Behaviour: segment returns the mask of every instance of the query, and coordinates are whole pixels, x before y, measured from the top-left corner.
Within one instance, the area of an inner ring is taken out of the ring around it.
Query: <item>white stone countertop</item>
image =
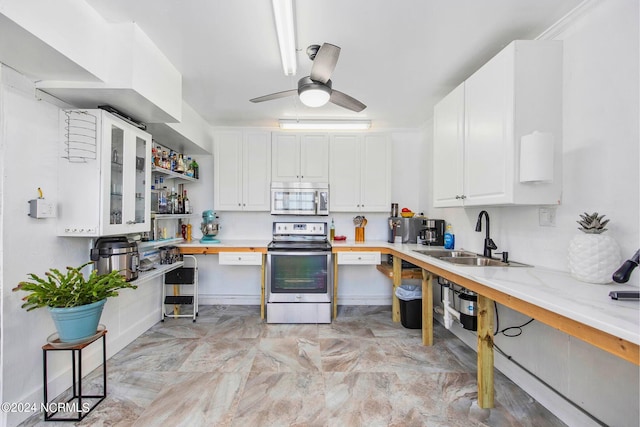
[[[383,241],[367,241],[359,243],[349,239],[345,241],[333,241],[333,248],[348,247],[356,251],[358,247],[367,248],[388,248],[400,252],[478,283],[579,322],[633,343],[640,345],[640,301],[630,301],[612,300],[608,295],[610,291],[625,290],[638,290],[634,286],[616,283],[605,285],[600,285],[585,283],[572,278],[568,272],[553,270],[541,267],[483,267],[455,265],[426,255],[419,254],[414,250],[429,250],[428,246],[413,244],[394,244]],[[243,247],[266,247],[269,242],[265,240],[225,240],[220,243],[200,243],[199,241],[177,245],[181,247],[191,247],[216,246],[232,248]],[[527,260],[513,260],[521,263]]]
[[[243,247],[252,248],[266,248],[270,241],[271,240],[222,240],[218,243],[208,242],[201,243],[198,239],[191,242],[187,242],[176,245],[178,247],[208,247],[231,248],[239,248]]]

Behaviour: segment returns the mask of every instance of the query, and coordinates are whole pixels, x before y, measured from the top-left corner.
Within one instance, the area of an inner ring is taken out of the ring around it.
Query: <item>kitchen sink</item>
[[[429,256],[438,258],[447,257],[477,257],[478,255],[472,252],[455,250],[437,249],[431,249],[429,250],[414,250],[414,252]]]
[[[531,267],[528,265],[516,262],[510,261],[506,263],[500,260],[481,256],[469,256],[467,257],[440,257],[439,259],[453,264],[467,266],[482,266],[489,267],[493,266],[500,267]]]
[[[501,261],[489,258],[481,257],[441,257],[440,259],[447,262],[460,265],[477,266],[509,266],[509,264]]]
[[[424,250],[414,250],[414,252],[429,256],[434,257],[449,263],[464,266],[505,267],[532,267],[526,264],[510,261],[506,263],[500,260],[482,256],[472,252],[461,250],[431,249]]]

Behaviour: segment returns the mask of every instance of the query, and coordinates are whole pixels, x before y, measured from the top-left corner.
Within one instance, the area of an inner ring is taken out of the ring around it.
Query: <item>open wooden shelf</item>
[[[401,277],[405,279],[422,279],[422,268],[403,268]],[[389,264],[385,263],[381,263],[376,266],[377,269],[388,277],[392,279],[393,277],[393,266]]]

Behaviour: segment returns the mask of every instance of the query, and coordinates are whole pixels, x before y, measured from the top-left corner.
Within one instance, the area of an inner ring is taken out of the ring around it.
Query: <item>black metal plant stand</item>
[[[44,402],[45,406],[44,415],[44,421],[80,421],[94,409],[106,397],[107,389],[106,362],[106,341],[105,337],[107,329],[100,331],[88,341],[74,345],[68,346],[55,346],[50,343],[43,346],[43,368],[44,390]],[[47,360],[47,354],[51,351],[70,351],[72,362],[72,396],[65,402],[58,403],[54,402],[49,402],[48,397]],[[102,337],[102,354],[103,358],[102,365],[103,387],[103,393],[99,395],[82,395],[82,350]],[[72,413],[77,413],[77,417],[54,417],[59,412],[63,412],[68,413],[69,408],[73,408]],[[98,399],[92,405],[86,402],[83,408],[83,399]]]

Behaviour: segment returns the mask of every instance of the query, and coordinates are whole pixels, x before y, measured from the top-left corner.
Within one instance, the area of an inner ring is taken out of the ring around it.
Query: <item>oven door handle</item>
[[[302,251],[298,250],[294,251],[288,250],[268,250],[267,255],[274,255],[297,256],[320,255],[329,255],[332,253],[331,250],[307,251],[306,250]]]

